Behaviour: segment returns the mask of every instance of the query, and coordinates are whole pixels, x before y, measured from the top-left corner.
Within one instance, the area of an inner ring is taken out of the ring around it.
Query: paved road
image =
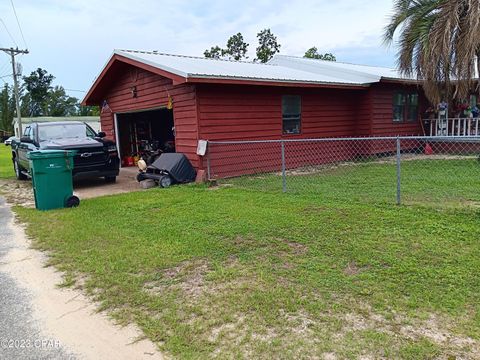
[[[4,198],[0,197],[0,359],[75,359],[76,357],[61,347],[63,345],[56,339],[42,332],[37,320],[34,319],[31,300],[28,290],[23,288],[4,270],[6,261],[6,254],[15,248],[14,234],[9,226],[12,218],[12,214],[9,208],[5,204]]]

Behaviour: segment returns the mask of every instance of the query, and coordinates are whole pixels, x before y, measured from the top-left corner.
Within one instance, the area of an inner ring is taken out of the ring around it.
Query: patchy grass
[[[32,185],[30,181],[19,181],[15,180],[15,175],[11,158],[11,147],[0,143],[0,195],[3,195],[9,202],[23,205],[21,206],[33,207],[34,205]]]
[[[0,143],[0,179],[11,179],[15,177],[11,157],[11,148],[10,146],[6,146],[2,143]]]
[[[396,164],[392,159],[387,158],[383,161],[369,162],[348,162],[335,165],[331,165],[308,167],[304,169],[287,171],[287,192],[312,197],[320,195],[324,201],[335,202],[361,202],[394,204],[396,200],[397,183]],[[448,206],[462,206],[467,205],[480,206],[480,163],[477,156],[439,156],[426,159],[420,155],[418,160],[414,156],[404,155],[404,159],[401,164],[401,187],[402,201],[409,204]],[[282,192],[282,179],[280,173],[269,173],[219,180],[220,185],[233,185],[240,188],[273,192]]]
[[[315,186],[324,186],[325,191],[300,195],[253,191],[234,187],[219,187],[214,191],[202,186],[181,186],[86,200],[78,208],[41,212],[20,207],[14,208],[38,248],[49,251],[51,264],[66,272],[66,282],[83,288],[121,323],[135,322],[164,351],[181,358],[357,358],[362,357],[420,359],[442,357],[480,358],[480,274],[480,209],[469,206],[444,207],[427,202],[398,207],[385,202],[335,200],[335,193],[354,193],[354,173],[346,178],[324,176]],[[377,169],[377,163],[358,170],[364,172],[372,166],[376,181],[366,198],[370,199],[374,191],[391,196],[391,190],[376,187],[389,181],[390,171]],[[468,188],[457,182],[458,191],[473,201],[478,200],[478,178],[468,179]]]

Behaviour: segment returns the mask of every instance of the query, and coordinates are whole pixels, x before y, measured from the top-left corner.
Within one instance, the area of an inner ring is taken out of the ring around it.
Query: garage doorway
[[[165,108],[160,109],[128,113],[116,114],[117,145],[122,162],[122,166],[134,166],[140,157],[147,161],[150,153],[163,152],[175,152],[175,136],[173,110]]]

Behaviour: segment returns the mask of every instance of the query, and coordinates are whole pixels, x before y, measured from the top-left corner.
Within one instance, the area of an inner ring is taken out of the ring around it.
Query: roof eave
[[[381,77],[380,82],[389,83],[393,83],[412,84],[422,84],[422,81],[417,79],[407,79],[403,78],[385,77]]]
[[[226,76],[218,77],[220,76],[213,76],[189,74],[186,80],[187,83],[223,84],[253,85],[269,86],[298,87],[332,88],[353,89],[361,89],[369,87],[371,84],[354,84],[342,83],[324,82],[310,81],[288,80],[263,79],[255,78],[230,77]]]
[[[160,67],[157,65],[152,65],[149,61],[139,60],[133,56],[126,56],[115,51],[109,60],[95,80],[93,84],[83,99],[80,105],[98,105],[90,99],[109,70],[116,61],[119,61],[145,70],[167,78],[172,80],[174,85],[178,84],[185,83],[187,74],[178,74],[178,72],[166,67]]]

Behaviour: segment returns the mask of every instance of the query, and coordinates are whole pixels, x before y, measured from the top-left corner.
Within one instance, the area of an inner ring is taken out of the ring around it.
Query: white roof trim
[[[114,54],[129,58],[136,61],[149,65],[174,74],[180,76],[187,78],[189,74],[185,72],[180,71],[174,68],[167,66],[165,66],[159,63],[151,61],[135,55],[135,53],[145,53],[147,52],[136,51],[124,50],[120,50],[116,49],[113,54]],[[149,54],[153,54],[155,53],[151,53]]]

